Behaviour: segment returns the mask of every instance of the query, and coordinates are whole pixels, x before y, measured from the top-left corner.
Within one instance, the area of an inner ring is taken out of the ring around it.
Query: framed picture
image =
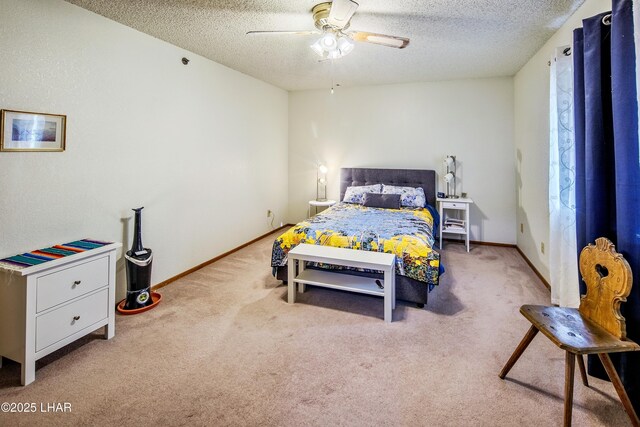
[[[0,151],[64,151],[65,147],[66,125],[66,115],[60,115],[18,111],[6,110],[1,110],[0,138]]]

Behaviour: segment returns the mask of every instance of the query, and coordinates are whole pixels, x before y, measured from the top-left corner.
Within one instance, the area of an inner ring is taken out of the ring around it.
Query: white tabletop
[[[314,200],[310,200],[309,203],[309,205],[314,206],[331,206],[335,204],[337,202],[334,200],[328,200],[322,201]]]
[[[353,249],[319,245],[307,244],[302,243],[296,246],[288,252],[288,255],[297,259],[303,259],[307,258],[314,261],[338,264],[339,265],[361,263],[359,264],[383,265],[391,267],[395,265],[395,255],[390,253],[358,250]]]
[[[437,198],[438,203],[439,202],[447,202],[466,203],[472,204],[474,203],[472,199],[470,198],[464,198],[460,197],[458,198]]]

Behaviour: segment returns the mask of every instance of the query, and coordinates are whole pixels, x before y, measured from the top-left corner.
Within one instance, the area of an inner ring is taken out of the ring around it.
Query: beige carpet
[[[542,336],[538,336],[504,382],[497,374],[529,326],[517,310],[524,303],[548,303],[548,292],[514,249],[476,246],[467,254],[461,244],[448,244],[442,256],[448,271],[424,310],[399,302],[392,324],[383,323],[383,299],[316,288],[300,296],[296,305],[285,304],[286,289],[270,275],[271,236],[162,289],[164,300],[156,309],[141,315],[117,318],[115,339],[106,342],[95,335],[38,361],[35,383],[23,388],[19,386],[20,365],[6,360],[0,372],[0,402],[71,402],[72,413],[0,414],[0,425],[211,425],[362,426],[561,425],[563,404],[564,354]],[[573,420],[576,426],[604,425],[619,426],[630,425],[610,383],[591,378],[592,389],[583,387],[577,374]]]

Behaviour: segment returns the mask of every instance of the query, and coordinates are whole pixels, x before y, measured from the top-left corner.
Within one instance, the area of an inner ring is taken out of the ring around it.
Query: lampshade
[[[335,34],[331,33],[332,32],[327,32],[322,37],[321,36],[320,43],[322,47],[325,51],[330,52],[336,49],[337,45],[337,40]]]
[[[452,181],[455,177],[454,173],[450,172],[443,176],[444,181],[448,183]]]
[[[327,53],[327,57],[330,59],[337,59],[341,57],[340,51],[336,49],[328,52]]]
[[[326,201],[326,190],[327,182],[326,175],[329,169],[323,164],[319,162],[317,169],[317,174],[316,191],[317,189],[316,200],[319,201]]]
[[[342,36],[338,39],[337,46],[337,47],[340,52],[341,56],[345,56],[346,55],[352,51],[354,47],[354,43],[348,38],[344,36]]]
[[[324,50],[320,42],[320,40],[317,40],[316,42],[309,46],[319,55],[322,56],[324,55]]]

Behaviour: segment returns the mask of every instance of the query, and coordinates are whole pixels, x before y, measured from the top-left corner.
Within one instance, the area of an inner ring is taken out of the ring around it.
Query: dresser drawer
[[[77,300],[36,318],[36,351],[39,351],[95,323],[108,317],[108,288],[94,294]]]
[[[445,209],[454,209],[465,210],[467,205],[466,203],[454,202],[442,202],[442,207]]]
[[[36,310],[38,313],[49,308],[108,285],[109,281],[109,260],[108,255],[94,260],[80,264],[75,265],[63,270],[37,278],[36,305]]]

